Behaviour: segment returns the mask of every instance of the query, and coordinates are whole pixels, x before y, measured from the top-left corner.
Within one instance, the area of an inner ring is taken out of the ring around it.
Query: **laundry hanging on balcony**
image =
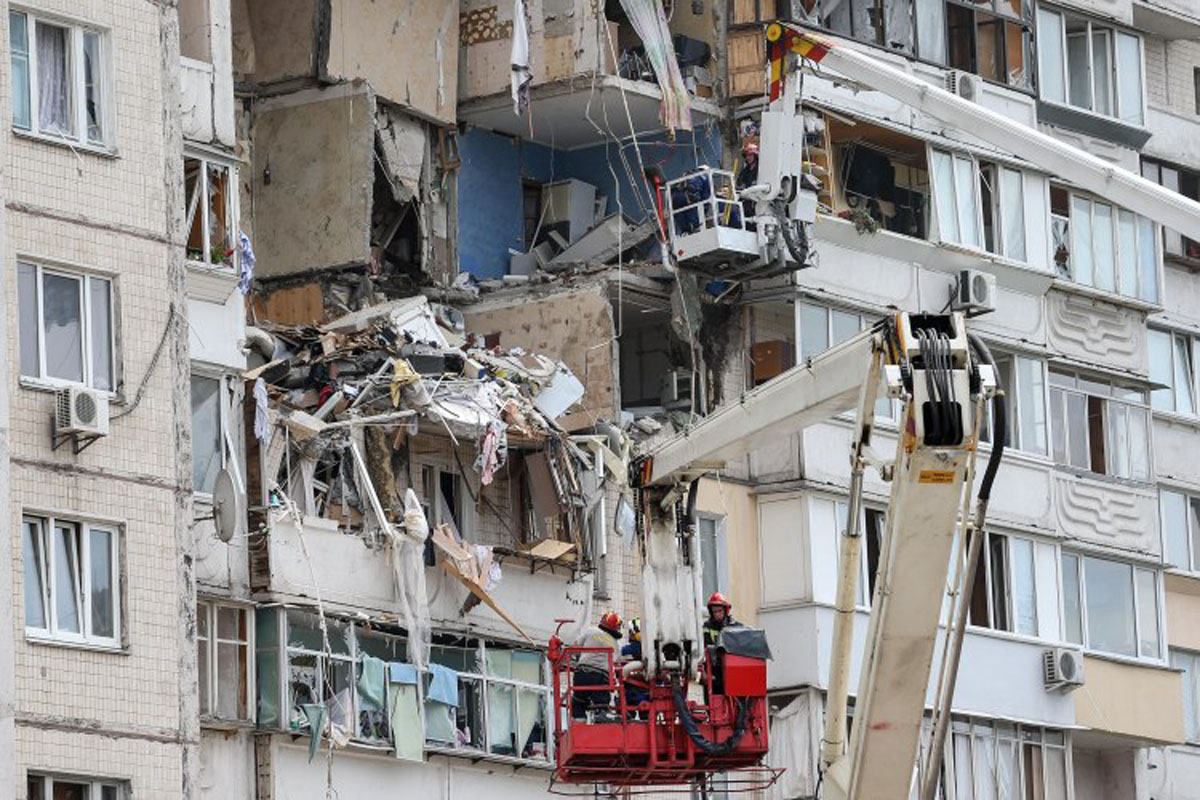
[[[662,104],[660,110],[660,122],[671,131],[692,129],[690,101],[675,54],[671,33],[668,27],[661,0],[620,0],[622,7],[642,42],[662,93]]]
[[[514,0],[514,8],[511,55],[510,59],[512,71],[511,80],[511,90],[515,114],[519,116],[528,109],[530,102],[530,88],[532,81],[531,61],[529,35],[529,22],[525,0]]]

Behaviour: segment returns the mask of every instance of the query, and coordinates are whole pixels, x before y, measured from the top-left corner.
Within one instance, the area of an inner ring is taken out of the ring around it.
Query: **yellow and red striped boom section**
[[[814,63],[818,63],[829,50],[829,46],[822,37],[775,22],[766,26],[767,49],[770,59],[770,100],[774,101],[782,94],[785,80],[784,63],[787,53],[792,52]]]

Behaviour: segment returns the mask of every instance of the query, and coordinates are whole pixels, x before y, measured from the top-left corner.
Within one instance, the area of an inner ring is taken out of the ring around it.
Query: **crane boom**
[[[1116,200],[1122,205],[1186,236],[1200,239],[1200,203],[1105,160],[905,72],[850,44],[791,25],[776,22],[767,27],[768,42],[781,44],[785,50],[796,53],[915,108],[1100,196]],[[772,96],[778,91],[773,83]]]

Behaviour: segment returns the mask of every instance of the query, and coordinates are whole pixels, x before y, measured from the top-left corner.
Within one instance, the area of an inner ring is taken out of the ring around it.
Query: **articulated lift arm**
[[[1200,203],[1104,160],[903,71],[853,45],[794,26],[776,22],[767,27],[768,46],[794,53],[901,101],[934,118],[970,134],[1100,196],[1108,198],[1167,227],[1193,238],[1200,238]],[[781,84],[789,79],[779,58],[772,58],[772,102],[782,91]]]
[[[696,478],[725,462],[855,406],[858,412],[852,441],[849,527],[842,538],[830,688],[823,755],[827,770],[826,797],[885,800],[908,796],[920,744],[920,731],[955,531],[969,503],[981,403],[994,392],[994,373],[984,348],[970,345],[962,315],[898,315],[779,376],[654,450],[641,465],[644,612],[643,645],[650,671],[658,673],[684,669],[698,653],[699,567],[693,518]],[[893,485],[855,714],[854,737],[845,751],[846,707],[860,541],[857,525],[864,471],[873,462]],[[881,386],[904,403],[894,464],[878,465],[870,451],[875,403]]]

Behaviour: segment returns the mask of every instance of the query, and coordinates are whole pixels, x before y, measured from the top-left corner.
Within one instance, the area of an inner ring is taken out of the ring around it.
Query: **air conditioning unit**
[[[945,76],[945,86],[946,90],[972,102],[976,102],[981,92],[981,79],[974,74],[957,70],[948,70]]]
[[[953,310],[965,312],[969,317],[995,311],[996,281],[995,276],[979,270],[965,269],[959,271],[957,280],[953,288],[950,305]]]
[[[55,419],[54,432],[56,437],[71,435],[94,438],[108,435],[109,419],[109,401],[104,393],[82,387],[70,387],[56,390]]]
[[[1044,686],[1047,691],[1056,691],[1067,692],[1072,691],[1084,684],[1084,676],[1083,655],[1080,649],[1060,647],[1047,649],[1043,651],[1043,668]]]

